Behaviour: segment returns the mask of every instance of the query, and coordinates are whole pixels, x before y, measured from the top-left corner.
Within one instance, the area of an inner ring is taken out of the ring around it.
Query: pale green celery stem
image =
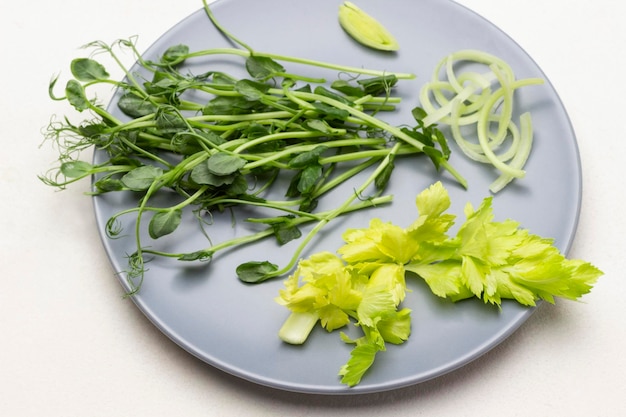
[[[306,312],[292,312],[285,321],[278,333],[279,338],[285,342],[290,344],[299,345],[303,344],[306,340],[319,319],[318,313],[314,311],[308,311]]]

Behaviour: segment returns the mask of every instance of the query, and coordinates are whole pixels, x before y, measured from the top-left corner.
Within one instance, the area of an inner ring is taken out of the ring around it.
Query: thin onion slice
[[[529,78],[517,80],[511,67],[503,60],[486,52],[474,50],[462,50],[451,54],[439,62],[434,71],[431,80],[423,86],[420,92],[420,102],[427,115],[423,120],[426,125],[437,124],[446,124],[450,126],[452,135],[460,150],[469,158],[477,162],[491,165],[501,173],[490,186],[490,192],[497,193],[513,180],[525,176],[524,166],[530,155],[533,141],[533,129],[531,115],[527,112],[520,116],[520,127],[513,121],[514,113],[514,94],[516,90],[526,86],[542,84],[543,80],[539,78]],[[460,63],[469,64],[473,69],[459,70]],[[482,72],[475,71],[477,66],[481,68]]]

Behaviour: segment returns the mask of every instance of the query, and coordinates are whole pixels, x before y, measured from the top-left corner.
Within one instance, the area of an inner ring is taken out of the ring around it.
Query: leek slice
[[[399,44],[395,38],[382,24],[355,5],[349,1],[345,1],[339,8],[339,22],[342,28],[355,40],[364,45],[374,49],[386,51],[395,51],[399,49]]]
[[[539,78],[516,79],[513,69],[503,60],[486,52],[475,50],[461,50],[447,56],[436,65],[430,81],[423,86],[420,92],[420,102],[427,115],[424,119],[425,125],[438,124],[446,124],[450,126],[452,137],[463,154],[477,162],[490,165],[501,173],[490,186],[490,192],[497,193],[513,180],[525,176],[524,167],[530,155],[533,141],[533,129],[531,115],[527,112],[520,116],[519,127],[514,120],[515,106],[514,95],[517,90],[526,86],[542,84],[543,80]],[[475,69],[480,68],[482,73]]]

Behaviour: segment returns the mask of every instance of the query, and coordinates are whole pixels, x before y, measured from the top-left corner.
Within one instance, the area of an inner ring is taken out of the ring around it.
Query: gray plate
[[[238,281],[233,270],[240,262],[266,259],[283,266],[293,245],[280,249],[270,241],[220,254],[210,265],[192,265],[158,259],[151,262],[142,289],[133,300],[143,313],[163,332],[184,349],[214,367],[253,382],[285,390],[311,393],[346,394],[384,391],[422,382],[458,368],[487,352],[514,332],[534,311],[506,301],[500,311],[473,300],[454,305],[436,298],[418,280],[412,280],[405,305],[413,310],[413,328],[410,340],[401,346],[388,346],[359,386],[350,389],[340,384],[337,372],[349,357],[350,347],[340,341],[338,334],[317,329],[303,347],[289,346],[280,342],[276,334],[289,312],[273,301],[282,285],[282,279],[256,286],[246,286]],[[457,49],[470,48],[488,51],[510,62],[518,77],[546,77],[534,62],[512,39],[481,17],[449,0],[396,0],[388,2],[361,0],[358,5],[375,16],[395,34],[402,48],[394,55],[371,52],[350,40],[337,23],[338,0],[294,1],[286,0],[218,0],[212,8],[222,24],[258,50],[365,67],[417,73],[417,80],[403,81],[398,90],[405,100],[397,112],[385,116],[393,125],[411,121],[410,111],[418,102],[418,90],[441,58]],[[581,197],[581,169],[575,136],[564,108],[550,83],[523,89],[518,96],[518,111],[532,111],[537,141],[527,165],[528,176],[499,193],[493,201],[497,219],[513,218],[536,234],[554,238],[558,247],[566,253],[575,235]],[[450,162],[469,180],[469,190],[462,190],[447,174],[438,175],[422,157],[400,163],[388,191],[396,196],[393,205],[338,220],[315,239],[305,255],[322,250],[334,251],[342,244],[340,233],[348,227],[365,227],[374,216],[406,227],[416,217],[415,195],[440,178],[452,196],[451,212],[461,217],[465,202],[479,203],[488,193],[488,186],[496,175],[485,166],[473,163],[456,152]],[[194,50],[230,45],[212,26],[201,9],[165,33],[144,55],[154,59],[171,45],[182,43]],[[164,250],[192,251],[209,245],[189,214],[175,237],[153,243]],[[101,230],[111,214],[136,203],[131,195],[109,195],[95,198],[95,211]],[[102,239],[115,271],[125,270],[127,253],[135,251],[132,237],[114,240]],[[233,228],[230,216],[216,216],[214,225],[208,229],[214,242],[248,232],[243,221]],[[241,73],[240,60],[211,60],[197,61],[191,69],[199,73],[211,67]],[[318,75],[320,71],[288,65],[293,71]],[[344,199],[346,188],[331,198],[333,204]],[[331,81],[337,74],[324,73]],[[134,227],[127,217],[126,229]],[[119,280],[126,285],[123,273]]]

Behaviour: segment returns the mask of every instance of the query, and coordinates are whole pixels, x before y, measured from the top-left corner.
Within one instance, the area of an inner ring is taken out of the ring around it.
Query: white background
[[[626,416],[626,293],[624,251],[625,221],[624,162],[626,158],[625,98],[626,32],[622,0],[598,0],[590,2],[531,0],[513,2],[493,0],[458,0],[508,33],[533,57],[557,89],[572,120],[579,141],[584,179],[582,212],[576,238],[569,256],[593,262],[606,273],[582,303],[560,302],[555,306],[542,306],[521,329],[494,350],[460,370],[417,386],[375,395],[328,397],[289,393],[261,387],[222,373],[196,360],[161,334],[123,294],[100,243],[85,181],[59,193],[44,185],[35,177],[51,166],[56,156],[50,145],[41,146],[41,132],[51,115],[63,108],[46,97],[49,78],[81,54],[78,47],[90,41],[139,35],[138,48],[143,51],[167,29],[202,6],[200,0],[154,1],[107,0],[3,1],[0,7],[0,122],[0,415],[5,416],[346,416],[568,416]]]

